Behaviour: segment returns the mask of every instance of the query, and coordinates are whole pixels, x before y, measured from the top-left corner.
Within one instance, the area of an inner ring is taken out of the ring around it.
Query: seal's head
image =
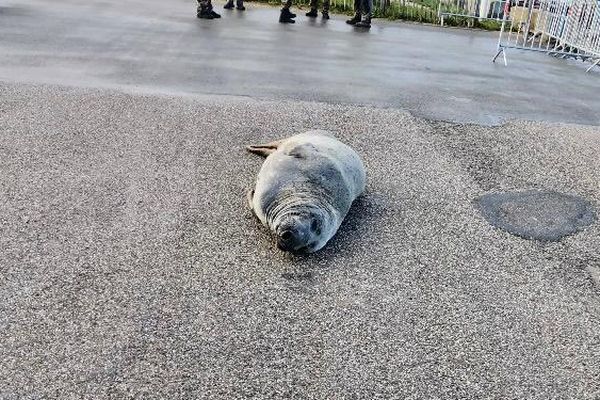
[[[322,248],[333,235],[337,228],[336,223],[330,214],[317,208],[311,208],[300,210],[293,210],[286,213],[276,220],[274,224],[273,229],[277,237],[277,245],[281,250],[293,252],[301,252],[312,253]]]

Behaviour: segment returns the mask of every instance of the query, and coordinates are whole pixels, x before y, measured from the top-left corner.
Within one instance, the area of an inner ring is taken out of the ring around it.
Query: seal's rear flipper
[[[275,141],[264,144],[256,145],[251,145],[245,147],[248,151],[261,156],[266,157],[276,151],[278,147],[283,141],[279,140],[280,141]]]

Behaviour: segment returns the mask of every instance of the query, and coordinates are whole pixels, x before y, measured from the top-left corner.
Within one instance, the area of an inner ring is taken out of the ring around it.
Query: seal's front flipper
[[[276,151],[279,146],[284,141],[280,140],[279,141],[275,141],[264,144],[256,145],[250,145],[246,147],[248,151],[261,156],[266,157]]]
[[[248,206],[250,209],[253,215],[259,220],[260,220],[254,208],[253,198],[255,191],[254,189],[248,189],[247,192],[247,196]]]
[[[248,189],[247,192],[247,199],[249,208],[252,210],[254,209],[253,204],[254,189]]]

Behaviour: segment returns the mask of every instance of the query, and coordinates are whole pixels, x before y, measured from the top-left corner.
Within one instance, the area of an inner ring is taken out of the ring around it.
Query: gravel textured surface
[[[490,192],[537,189],[580,195],[600,208],[600,130],[596,127],[519,122],[493,127],[429,122],[398,110],[299,102],[274,102],[225,97],[167,97],[45,86],[0,84],[0,399],[187,399],[296,398],[300,399],[457,398],[597,399],[600,395],[600,228],[597,223],[554,244],[528,241],[491,227],[478,212],[473,199]],[[362,155],[368,171],[368,186],[337,235],[324,250],[311,256],[295,257],[283,254],[246,207],[245,190],[252,184],[262,160],[245,152],[243,145],[288,136],[310,128],[328,128]]]

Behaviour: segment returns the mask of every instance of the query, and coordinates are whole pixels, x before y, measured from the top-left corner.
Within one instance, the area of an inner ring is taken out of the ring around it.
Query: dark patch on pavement
[[[544,241],[557,241],[566,236],[574,233],[591,224],[595,221],[595,215],[589,202],[580,197],[549,191],[526,191],[524,192],[493,193],[482,196],[476,201],[482,214],[490,224],[517,236],[527,239],[532,239]]]

